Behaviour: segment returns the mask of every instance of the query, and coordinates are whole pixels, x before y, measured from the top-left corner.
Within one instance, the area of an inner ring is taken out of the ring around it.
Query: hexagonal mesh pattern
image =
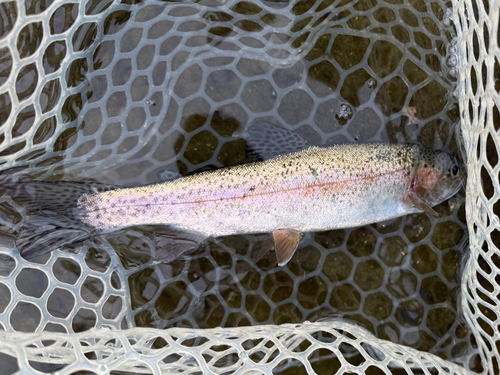
[[[460,79],[463,83],[459,93],[465,143],[470,174],[467,189],[467,220],[470,232],[470,253],[462,279],[462,304],[468,324],[475,333],[480,350],[482,366],[477,365],[476,369],[496,373],[500,371],[500,352],[499,341],[500,335],[498,321],[500,270],[499,254],[500,248],[498,225],[499,210],[498,199],[498,131],[500,124],[500,103],[498,82],[491,78],[500,71],[500,38],[498,34],[499,4],[472,4],[457,6],[457,18],[455,23],[462,36],[458,45],[460,49],[468,52],[462,56]],[[475,40],[481,40],[483,44],[476,44]]]
[[[36,1],[0,3],[0,172],[3,177],[19,176],[42,180],[87,180],[125,186],[148,184],[195,171],[245,162],[245,141],[235,136],[256,118],[265,118],[289,128],[316,144],[364,141],[414,142],[458,153],[457,123],[461,117],[470,176],[467,189],[467,222],[471,231],[471,254],[461,276],[460,264],[467,231],[463,194],[438,206],[439,220],[422,213],[360,228],[308,234],[288,266],[279,269],[272,253],[254,265],[251,258],[267,235],[232,236],[212,240],[188,257],[167,264],[155,263],[154,228],[136,226],[26,262],[12,244],[28,213],[6,194],[0,199],[0,325],[0,359],[8,373],[31,369],[69,373],[80,370],[107,373],[112,370],[151,373],[182,371],[189,373],[312,373],[350,372],[409,374],[416,371],[456,373],[498,371],[496,312],[498,287],[493,281],[498,269],[496,239],[496,130],[499,124],[495,78],[499,70],[496,37],[499,4],[447,4],[441,1],[305,0],[295,2],[202,0],[197,2],[89,1],[80,3]]]

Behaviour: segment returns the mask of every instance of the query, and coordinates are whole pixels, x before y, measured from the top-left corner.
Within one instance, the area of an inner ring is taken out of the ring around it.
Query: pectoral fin
[[[403,200],[406,203],[410,204],[415,207],[424,211],[434,216],[435,217],[439,217],[439,214],[432,208],[419,197],[416,193],[411,191],[407,191],[404,195]]]
[[[299,244],[301,237],[301,232],[292,230],[278,230],[273,232],[274,241],[275,245],[275,249],[278,263],[279,266],[285,266],[292,257],[296,250]]]

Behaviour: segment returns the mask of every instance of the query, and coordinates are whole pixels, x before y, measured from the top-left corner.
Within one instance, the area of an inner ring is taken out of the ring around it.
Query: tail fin
[[[57,181],[53,182],[31,181],[33,182],[24,182],[10,183],[5,186],[7,192],[15,201],[20,203],[28,212],[29,216],[20,231],[16,240],[16,245],[22,257],[28,260],[38,257],[48,252],[81,242],[96,234],[96,229],[88,226],[80,220],[82,213],[77,204],[79,198],[82,194],[98,192],[107,188],[97,188],[98,185],[91,183]]]

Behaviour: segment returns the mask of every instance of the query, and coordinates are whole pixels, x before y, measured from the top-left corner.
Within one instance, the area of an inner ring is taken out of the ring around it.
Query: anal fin
[[[261,245],[260,249],[253,253],[251,258],[254,263],[256,263],[260,261],[264,256],[274,248],[274,239],[272,238],[267,238]]]
[[[273,232],[274,241],[275,245],[275,249],[278,263],[279,266],[285,266],[292,257],[296,250],[299,244],[301,237],[302,233],[298,231],[292,230],[278,230]]]
[[[158,263],[168,263],[182,256],[198,249],[207,238],[207,236],[198,232],[186,231],[182,229],[171,226],[154,226],[155,238],[155,246],[156,252],[155,261]]]

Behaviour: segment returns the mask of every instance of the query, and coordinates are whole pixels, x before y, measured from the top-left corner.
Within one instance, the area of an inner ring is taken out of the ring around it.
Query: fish
[[[16,184],[13,196],[27,202],[28,210],[33,213],[16,240],[16,245],[24,257],[37,256],[42,252],[80,241],[98,234],[136,225],[164,226],[158,256],[165,261],[171,261],[211,237],[251,233],[272,233],[278,265],[285,266],[298,248],[303,233],[362,226],[422,211],[438,217],[433,207],[456,194],[461,186],[460,167],[448,153],[415,144],[357,143],[326,146],[313,145],[295,133],[269,123],[261,122],[251,126],[245,137],[251,153],[259,157],[258,161],[198,173],[151,185],[127,188],[104,187],[89,183],[61,182],[30,182]]]

